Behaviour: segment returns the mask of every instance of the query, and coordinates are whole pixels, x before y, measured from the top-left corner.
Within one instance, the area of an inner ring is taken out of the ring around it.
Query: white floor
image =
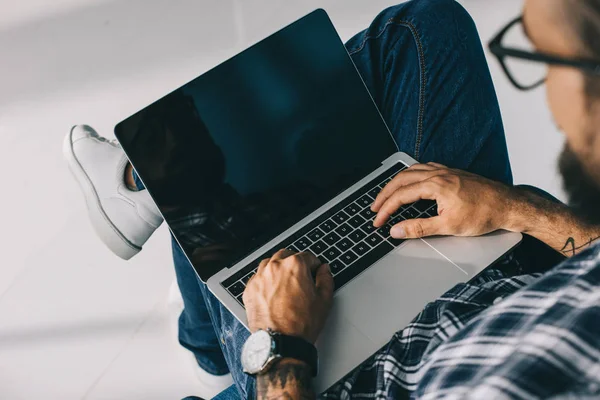
[[[0,0],[0,154],[2,223],[0,229],[3,246],[0,267],[0,399],[178,399],[191,394],[204,395],[187,360],[174,341],[165,301],[173,275],[167,231],[163,226],[134,260],[126,263],[112,256],[95,238],[86,216],[84,203],[61,158],[61,139],[73,123],[88,123],[108,136],[117,121],[317,6],[327,9],[344,39],[366,26],[379,10],[395,2],[388,0],[335,0],[287,2],[272,0],[179,0],[53,0]],[[543,91],[521,94],[508,84],[494,59],[489,60],[502,108],[516,181],[532,183],[562,197],[554,161],[563,143],[545,108]],[[520,12],[520,0],[462,0],[475,19],[485,42],[505,22]]]

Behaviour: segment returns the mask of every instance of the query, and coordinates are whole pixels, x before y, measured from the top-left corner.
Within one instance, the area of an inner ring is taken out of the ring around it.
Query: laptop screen
[[[302,219],[379,166],[382,161],[397,151],[396,145],[325,11],[317,10],[183,86],[117,125],[115,133],[137,172],[164,216],[171,230],[203,281],[222,269],[231,266]]]

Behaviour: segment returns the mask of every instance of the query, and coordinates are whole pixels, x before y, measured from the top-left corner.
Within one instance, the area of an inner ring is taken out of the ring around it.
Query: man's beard
[[[599,184],[594,181],[586,171],[581,162],[567,144],[564,148],[559,160],[559,169],[563,179],[563,186],[569,201],[569,205],[575,213],[589,223],[596,224],[600,224],[600,189]]]

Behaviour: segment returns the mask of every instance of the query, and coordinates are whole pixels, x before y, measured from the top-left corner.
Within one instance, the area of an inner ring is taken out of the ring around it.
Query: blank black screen
[[[203,282],[224,267],[229,267],[295,223],[379,166],[382,161],[397,151],[396,145],[325,11],[317,10],[183,86],[117,125],[115,133],[141,179],[159,207],[172,231]]]

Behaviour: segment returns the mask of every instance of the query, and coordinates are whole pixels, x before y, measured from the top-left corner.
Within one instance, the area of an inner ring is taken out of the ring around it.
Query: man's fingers
[[[430,164],[432,163],[416,163],[418,164],[414,164],[407,169],[408,171],[413,170],[432,170],[436,168]]]
[[[426,170],[422,169],[410,169],[400,173],[381,190],[371,207],[371,211],[377,212],[388,198],[392,196],[394,192],[405,186],[426,180],[432,177],[440,174],[444,172],[437,169],[430,169]]]
[[[445,170],[449,169],[448,167],[442,164],[434,162],[430,162],[426,164],[428,165],[436,168],[445,169]]]
[[[259,264],[257,271],[257,275],[262,273],[262,272],[268,263],[269,263],[270,259],[271,258],[266,258],[268,259],[263,259]]]
[[[390,232],[392,237],[400,239],[404,238],[408,239],[419,238],[437,235],[441,235],[445,234],[445,226],[440,216],[426,219],[416,219],[404,221],[393,226]]]
[[[290,256],[291,255],[295,254],[294,252],[288,249],[282,249],[278,251],[271,257],[271,260],[278,260],[286,258]]]
[[[263,259],[259,264],[259,266],[257,270],[257,274],[261,273],[269,262],[273,260],[280,260],[288,257],[289,256],[295,254],[290,250],[286,249],[282,249],[278,251],[270,258]]]
[[[379,227],[383,225],[388,220],[389,216],[398,210],[400,206],[412,203],[422,199],[432,200],[436,200],[436,193],[434,193],[434,185],[430,180],[426,180],[408,185],[396,191],[388,198],[385,201],[378,210],[377,215],[374,221],[374,226]]]
[[[257,271],[257,275],[263,272],[267,265],[273,261],[281,261],[289,258],[294,255],[296,261],[295,265],[299,264],[307,267],[307,269],[312,273],[322,264],[320,260],[313,254],[309,252],[294,253],[293,251],[286,249],[281,249],[274,254],[271,258],[264,259],[260,262]]]
[[[313,254],[309,252],[302,252],[295,255],[300,259],[302,264],[306,265],[312,274],[322,265],[322,262]]]
[[[316,270],[315,284],[317,292],[323,300],[329,303],[333,297],[334,285],[334,281],[328,264],[323,264]]]

